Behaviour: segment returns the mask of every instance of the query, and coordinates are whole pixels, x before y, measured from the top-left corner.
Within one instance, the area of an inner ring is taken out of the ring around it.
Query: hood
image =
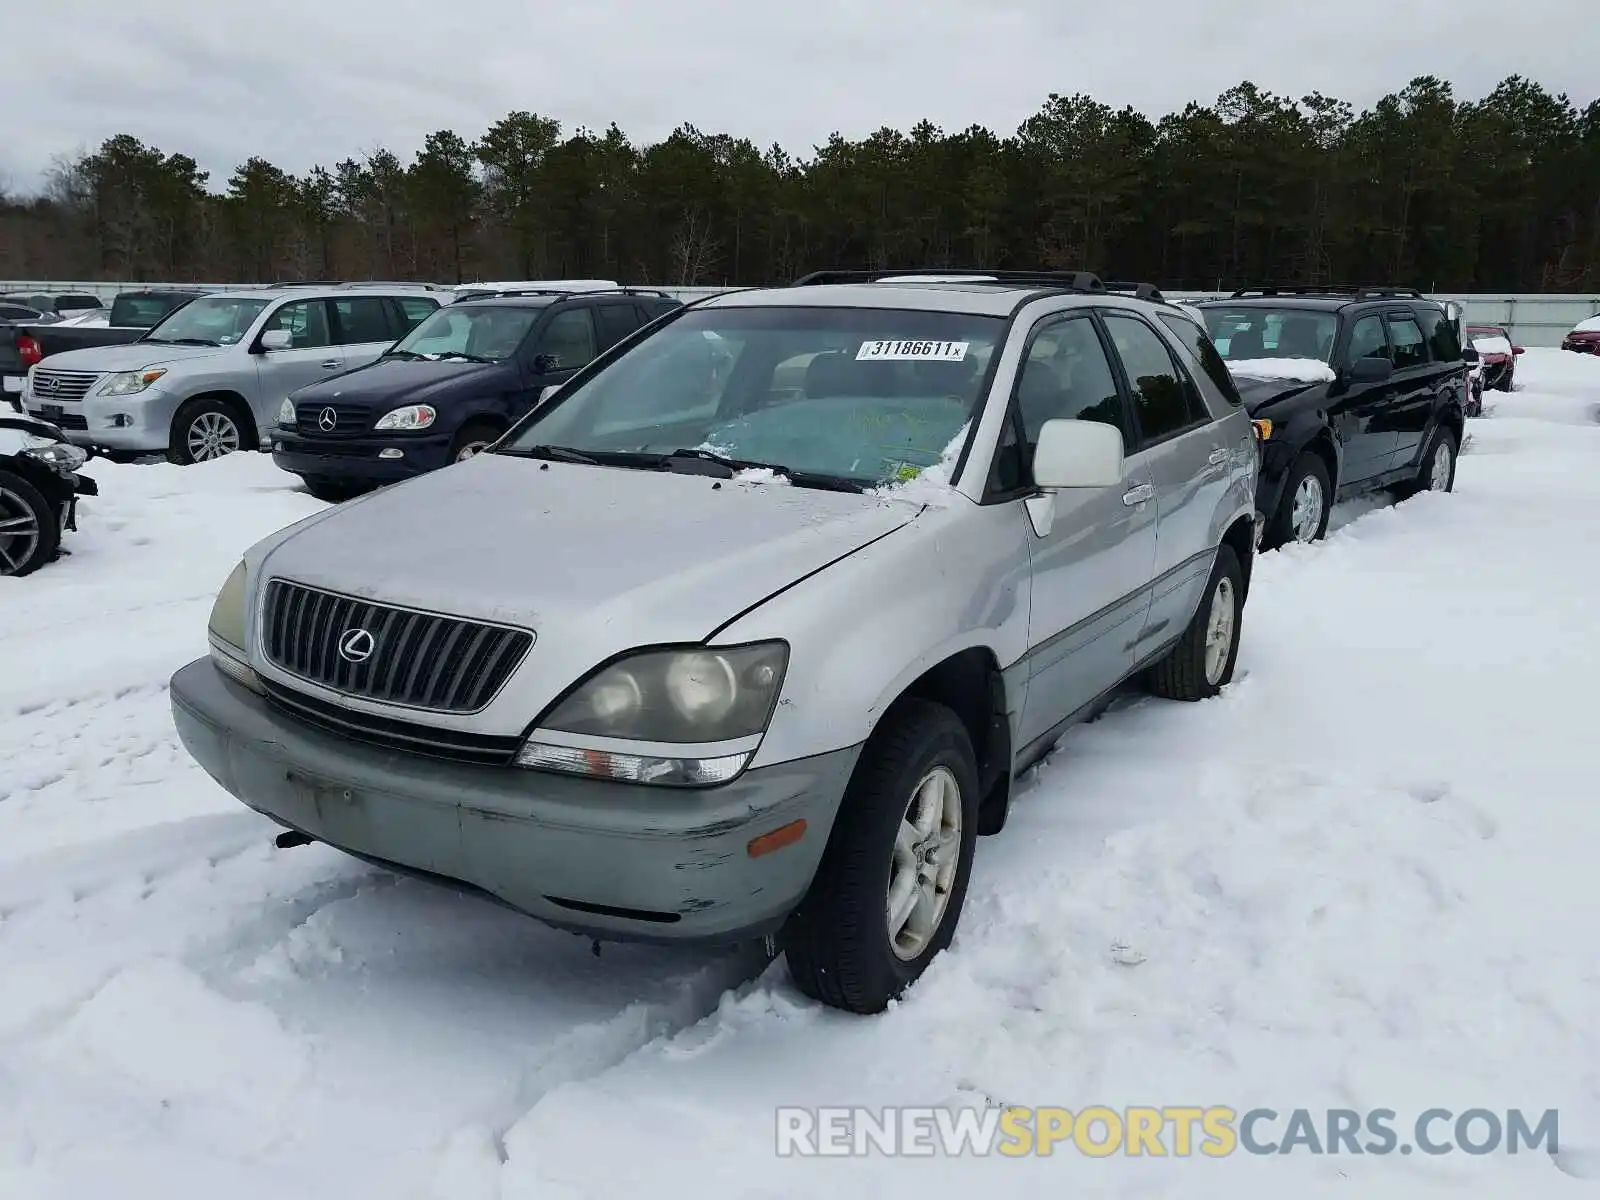
[[[537,635],[530,659],[533,682],[519,687],[514,704],[538,705],[609,657],[640,646],[703,641],[726,623],[787,586],[914,520],[922,507],[908,500],[714,479],[700,475],[561,464],[488,453],[339,506],[266,551],[258,579],[275,576],[371,600],[527,627]],[[512,713],[519,728],[532,713]]]
[[[156,366],[169,366],[177,362],[212,357],[222,353],[231,347],[207,347],[172,345],[145,342],[124,344],[67,351],[49,355],[44,368],[76,371],[109,372],[139,370]]]
[[[1303,380],[1240,377],[1235,379],[1236,386],[1246,409],[1254,416],[1289,399],[1314,391],[1325,391],[1326,382],[1307,382]]]
[[[506,379],[515,376],[516,369],[513,363],[481,363],[393,359],[376,362],[313,384],[293,393],[296,402],[323,403],[337,400],[344,404],[382,403],[387,404],[428,403],[436,400],[448,400],[485,390],[502,390]]]

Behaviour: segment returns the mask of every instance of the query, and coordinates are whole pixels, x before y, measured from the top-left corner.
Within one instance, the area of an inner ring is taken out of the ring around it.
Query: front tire
[[[1191,702],[1214,697],[1231,681],[1237,659],[1244,604],[1244,571],[1232,546],[1220,545],[1213,570],[1199,605],[1182,637],[1169,653],[1149,670],[1147,681],[1152,694],[1168,699]]]
[[[463,461],[480,453],[499,438],[503,431],[497,426],[484,422],[470,422],[458,432],[451,445],[450,456],[452,464]]]
[[[1267,528],[1261,547],[1264,551],[1277,549],[1291,542],[1314,542],[1325,536],[1331,508],[1332,487],[1327,468],[1318,454],[1306,450],[1291,466],[1277,510]]]
[[[218,397],[199,397],[183,404],[174,417],[167,455],[169,461],[183,466],[213,460],[253,446],[250,435],[235,406]]]
[[[782,932],[791,977],[802,993],[829,1006],[863,1014],[880,1013],[909,987],[952,939],[967,890],[978,829],[978,782],[975,755],[965,727],[949,708],[915,698],[896,704],[865,748],[845,796],[812,885]]]
[[[0,470],[0,576],[27,576],[55,557],[60,543],[59,513],[28,479],[8,471]]]
[[[358,489],[343,482],[316,476],[300,476],[306,489],[313,497],[331,504],[338,504],[357,495]]]

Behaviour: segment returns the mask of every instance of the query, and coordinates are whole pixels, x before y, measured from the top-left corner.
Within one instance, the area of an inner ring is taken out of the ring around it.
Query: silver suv
[[[210,653],[171,678],[174,719],[187,750],[226,790],[287,828],[280,844],[318,840],[391,868],[470,886],[546,922],[599,939],[781,940],[794,981],[812,997],[859,1012],[881,1011],[952,939],[979,835],[1003,828],[1015,777],[1134,678],[1166,698],[1209,698],[1231,679],[1254,550],[1255,435],[1202,328],[1175,306],[1112,295],[1093,275],[1020,274],[1001,278],[829,281],[723,294],[678,310],[594,361],[479,457],[319,513],[253,546],[222,587],[209,623]]]
[[[186,464],[261,445],[289,392],[369,363],[452,296],[449,292],[420,285],[347,286],[337,284],[221,291],[197,299],[174,311],[136,342],[58,353],[30,369],[22,400],[27,411],[60,427],[73,443],[128,455],[166,452],[171,461]]]

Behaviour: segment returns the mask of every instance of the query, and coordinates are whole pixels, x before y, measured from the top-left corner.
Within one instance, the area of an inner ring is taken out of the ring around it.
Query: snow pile
[[[900,500],[928,507],[945,508],[953,504],[958,495],[951,483],[957,462],[966,443],[971,423],[965,423],[942,451],[938,462],[903,480],[897,481],[869,490],[867,494],[875,497]]]
[[[1600,660],[1600,567],[1585,549],[1600,539],[1600,360],[1532,349],[1518,366],[1524,390],[1475,427],[1454,495],[1340,506],[1327,542],[1265,556],[1256,564],[1235,685],[1200,706],[1136,699],[1068,735],[1050,762],[1024,781],[1006,832],[982,841],[957,942],[903,1002],[881,1018],[855,1019],[802,1001],[778,965],[725,953],[587,944],[487,904],[373,869],[321,846],[275,852],[272,825],[225,796],[176,746],[164,688],[171,670],[205,651],[205,613],[240,551],[259,536],[321,508],[261,455],[193,467],[92,465],[104,495],[86,501],[74,555],[25,580],[0,580],[0,665],[0,728],[0,1197],[34,1200],[161,1196],[270,1200],[593,1200],[629,1195],[807,1200],[826,1193],[923,1200],[1048,1196],[1194,1198],[1580,1196],[1600,1186],[1600,976],[1592,949],[1599,918],[1589,665]],[[1396,1110],[1399,1130],[1427,1108],[1560,1109],[1560,1154],[1090,1159],[1063,1143],[1052,1156],[993,1160],[776,1158],[777,1105],[1195,1105]]]
[[[1482,355],[1502,355],[1509,356],[1513,354],[1513,348],[1512,343],[1503,337],[1492,336],[1488,337],[1475,338],[1471,341],[1475,349]]]
[[[1320,360],[1307,358],[1257,358],[1240,360],[1227,360],[1226,364],[1231,374],[1238,378],[1265,380],[1282,380],[1307,383],[1333,382],[1338,376],[1328,364]]]

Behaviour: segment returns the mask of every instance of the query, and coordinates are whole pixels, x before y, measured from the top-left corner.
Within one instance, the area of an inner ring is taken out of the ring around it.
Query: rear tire
[[[894,706],[865,748],[843,800],[812,886],[783,929],[783,943],[791,978],[802,993],[829,1006],[861,1014],[880,1013],[909,987],[952,939],[965,898],[978,830],[978,781],[975,755],[965,727],[949,708],[929,701],[911,698]]]
[[[1191,702],[1216,696],[1232,679],[1238,652],[1244,604],[1243,569],[1232,546],[1220,545],[1213,570],[1199,605],[1182,637],[1169,653],[1148,671],[1147,686],[1153,694],[1168,699]]]
[[[1314,542],[1325,536],[1331,508],[1332,487],[1327,468],[1318,454],[1307,449],[1290,468],[1277,509],[1267,526],[1260,549],[1264,551],[1275,550],[1290,542]]]
[[[60,542],[60,513],[30,481],[9,471],[0,470],[0,577],[28,575],[56,557]]]
[[[198,462],[211,461],[237,451],[254,448],[252,423],[242,417],[237,406],[220,397],[198,397],[187,402],[180,407],[173,421],[167,453],[168,460],[179,465],[191,465]]]
[[[1459,448],[1454,431],[1441,426],[1433,435],[1419,465],[1417,477],[1411,482],[1394,490],[1398,499],[1406,499],[1425,491],[1453,492]]]

